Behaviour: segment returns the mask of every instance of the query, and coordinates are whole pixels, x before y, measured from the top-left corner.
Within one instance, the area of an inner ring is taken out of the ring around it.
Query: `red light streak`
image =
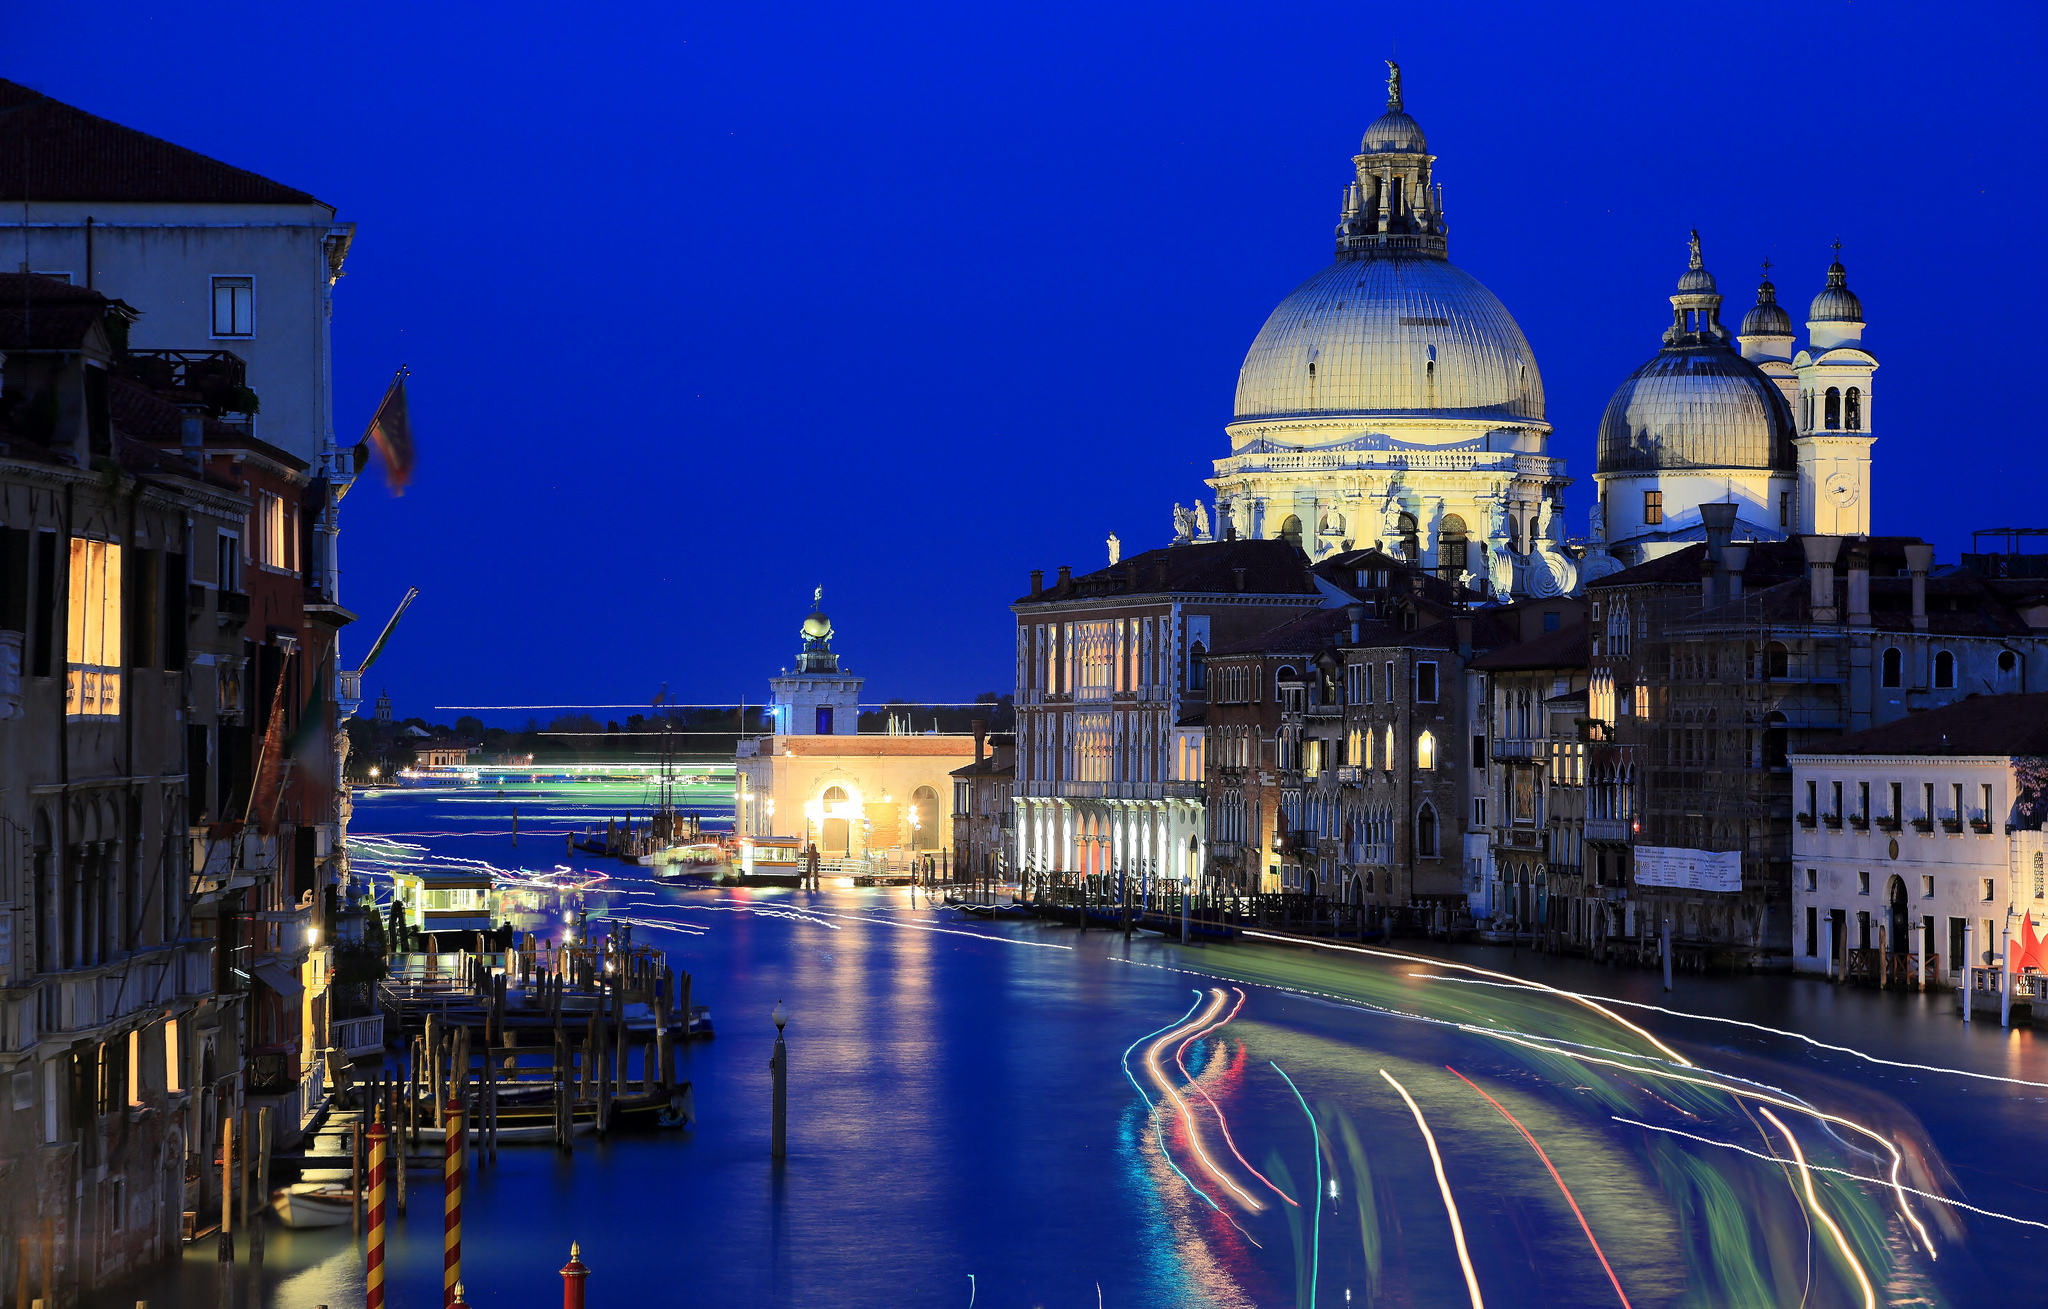
[[[1490,1095],[1454,1068],[1446,1065],[1447,1069],[1477,1092],[1517,1129],[1534,1150],[1562,1192],[1612,1283],[1624,1309],[1633,1309],[1615,1273],[1591,1230],[1588,1222],[1547,1154],[1529,1131],[1502,1105]]]
[[[1246,999],[1242,990],[1235,988],[1238,1001],[1229,1014],[1213,1025],[1187,1038],[1176,1051],[1176,1063],[1192,1088],[1207,1102],[1216,1116],[1223,1135],[1233,1155],[1243,1167],[1284,1201],[1298,1208],[1298,1202],[1281,1190],[1248,1162],[1235,1144],[1224,1113],[1200,1082],[1189,1073],[1184,1058],[1187,1048],[1195,1041],[1229,1023],[1243,1007]]]

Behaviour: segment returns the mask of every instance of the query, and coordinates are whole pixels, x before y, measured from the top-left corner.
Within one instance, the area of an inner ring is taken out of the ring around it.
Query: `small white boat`
[[[339,1226],[351,1222],[356,1193],[350,1188],[322,1182],[302,1182],[275,1191],[272,1198],[272,1207],[286,1226],[294,1228],[319,1228]]]

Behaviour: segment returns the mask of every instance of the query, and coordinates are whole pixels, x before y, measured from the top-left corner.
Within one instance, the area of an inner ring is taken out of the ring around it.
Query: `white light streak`
[[[1435,1139],[1417,1104],[1405,1088],[1384,1069],[1379,1069],[1380,1075],[1397,1091],[1412,1113],[1425,1141],[1451,1225],[1458,1257],[1467,1286],[1473,1309],[1484,1309],[1483,1300],[1469,1256],[1459,1215]]]
[[[1796,1137],[1787,1126],[1767,1109],[1760,1109],[1760,1113],[1784,1134],[1791,1149],[1802,1179],[1808,1205],[1829,1231],[1841,1254],[1852,1270],[1862,1290],[1864,1309],[1875,1309],[1876,1303],[1873,1286],[1840,1228],[1820,1205],[1813,1184],[1810,1171]]]

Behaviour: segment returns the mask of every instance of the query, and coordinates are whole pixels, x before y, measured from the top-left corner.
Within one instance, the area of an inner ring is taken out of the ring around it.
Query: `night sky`
[[[1384,57],[1396,53],[1445,189],[1452,258],[1498,293],[1532,341],[1573,485],[1571,531],[1584,532],[1597,420],[1616,383],[1656,349],[1693,226],[1738,322],[1764,256],[1796,321],[1820,286],[1837,236],[1881,366],[1873,393],[1876,530],[1926,535],[1950,563],[1977,526],[2045,526],[2034,342],[2042,301],[2044,6],[1847,3],[1700,6],[1362,5],[232,5],[22,5],[9,14],[0,76],[319,195],[360,226],[335,308],[336,428],[353,442],[396,364],[409,363],[420,467],[403,499],[367,478],[345,502],[343,601],[364,616],[347,648],[358,656],[409,583],[423,594],[371,678],[409,715],[441,705],[646,702],[665,681],[682,702],[759,701],[821,583],[847,664],[869,677],[868,698],[961,699],[1011,686],[1010,612],[1031,567],[1100,567],[1112,530],[1131,553],[1160,544],[1224,443],[1238,363],[1271,307],[1325,264],[1358,136],[1383,107]]]

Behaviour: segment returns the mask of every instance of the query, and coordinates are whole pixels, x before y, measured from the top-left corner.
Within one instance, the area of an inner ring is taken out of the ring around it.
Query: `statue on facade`
[[[1208,540],[1211,536],[1209,515],[1202,501],[1198,499],[1193,504],[1194,528],[1194,535],[1196,540]]]
[[[1193,514],[1176,501],[1173,506],[1173,539],[1178,542],[1190,540],[1193,535]]]
[[[1106,540],[1109,563],[1112,567],[1120,562],[1121,552],[1121,541],[1115,533],[1111,533]]]

